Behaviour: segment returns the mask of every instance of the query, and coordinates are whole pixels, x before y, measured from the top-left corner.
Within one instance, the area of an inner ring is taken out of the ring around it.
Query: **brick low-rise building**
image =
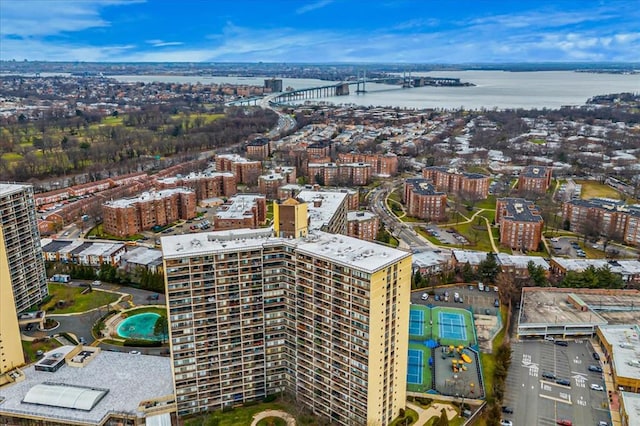
[[[195,191],[189,189],[177,188],[150,192],[146,192],[137,197],[108,201],[103,206],[103,228],[106,233],[120,237],[126,237],[157,226],[163,226],[181,219],[186,220],[195,218],[197,204]]]
[[[378,154],[344,153],[338,154],[338,163],[366,163],[371,164],[372,171],[372,175],[384,177],[395,176],[398,170],[398,159],[397,155],[392,153],[384,154]]]
[[[230,172],[235,175],[237,183],[251,184],[257,182],[258,177],[261,173],[262,169],[262,165],[261,161],[252,161],[236,154],[221,154],[216,156],[216,170],[219,172]]]
[[[160,189],[178,188],[180,187],[189,188],[195,191],[197,201],[218,197],[229,197],[235,195],[237,191],[236,176],[230,172],[215,172],[213,173],[192,173],[186,176],[179,176],[168,178],[160,179],[156,181]]]
[[[518,182],[518,191],[521,193],[529,193],[544,194],[550,187],[552,176],[552,168],[544,166],[526,166],[519,175]]]
[[[354,211],[347,213],[347,235],[363,240],[374,241],[376,238],[379,226],[379,218],[374,214],[367,211]]]
[[[263,195],[249,195],[244,194],[238,195],[231,198],[219,208],[215,215],[214,222],[214,230],[225,230],[247,228],[255,229],[266,222],[266,197]]]
[[[416,217],[421,219],[437,221],[442,220],[446,218],[446,209],[447,195],[443,192],[436,191],[431,182],[425,179],[415,178],[417,179],[406,179],[404,186],[404,200],[406,207],[408,216]]]
[[[264,160],[270,157],[271,151],[270,144],[270,140],[266,138],[257,138],[248,143],[246,148],[247,150],[247,157],[251,159],[258,160]]]
[[[533,202],[525,200],[521,198],[502,198],[497,200],[496,205],[496,223],[500,229],[500,243],[510,248],[518,250],[537,251],[541,240],[543,224],[543,220]]]
[[[474,173],[461,172],[452,168],[434,166],[425,168],[422,173],[423,177],[432,181],[437,190],[441,191],[463,195],[464,197],[478,199],[486,199],[488,195],[489,185],[489,177],[485,175]]]

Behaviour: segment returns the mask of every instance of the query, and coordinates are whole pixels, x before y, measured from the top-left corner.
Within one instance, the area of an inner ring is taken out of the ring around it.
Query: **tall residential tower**
[[[0,241],[0,249],[5,251],[14,298],[16,311],[21,312],[42,301],[48,293],[44,263],[37,224],[33,190],[30,185],[10,184],[0,183],[0,226],[2,230],[3,237]],[[7,301],[3,299],[0,303],[0,310]]]
[[[410,253],[345,236],[316,231],[298,239],[272,237],[269,230],[239,230],[162,238],[174,374],[179,416],[264,398],[268,394],[287,392],[316,414],[341,425],[387,425],[405,406],[411,261]]]

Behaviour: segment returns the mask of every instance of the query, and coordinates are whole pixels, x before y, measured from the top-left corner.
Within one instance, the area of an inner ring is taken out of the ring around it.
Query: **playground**
[[[477,342],[472,313],[468,310],[455,308],[412,305],[410,310],[409,327],[409,339],[407,378],[407,390],[412,392],[433,393],[474,398],[483,398],[483,393]]]

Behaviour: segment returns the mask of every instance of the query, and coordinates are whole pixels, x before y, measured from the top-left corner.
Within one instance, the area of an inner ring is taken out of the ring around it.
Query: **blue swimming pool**
[[[152,340],[158,341],[162,340],[166,340],[167,336],[165,335],[154,334],[154,329],[156,322],[160,315],[156,313],[142,313],[138,314],[135,314],[122,321],[117,328],[117,334],[122,337],[126,338]]]

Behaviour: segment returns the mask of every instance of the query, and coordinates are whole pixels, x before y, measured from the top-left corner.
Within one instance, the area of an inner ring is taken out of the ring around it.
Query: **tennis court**
[[[422,374],[424,366],[423,361],[423,350],[409,349],[408,352],[407,380],[407,384],[422,385]]]
[[[409,334],[412,335],[420,336],[424,334],[424,311],[411,309],[410,311],[409,328]]]
[[[467,335],[465,322],[463,317],[460,313],[441,312],[439,314],[439,331],[442,338],[462,340],[467,340]]]

